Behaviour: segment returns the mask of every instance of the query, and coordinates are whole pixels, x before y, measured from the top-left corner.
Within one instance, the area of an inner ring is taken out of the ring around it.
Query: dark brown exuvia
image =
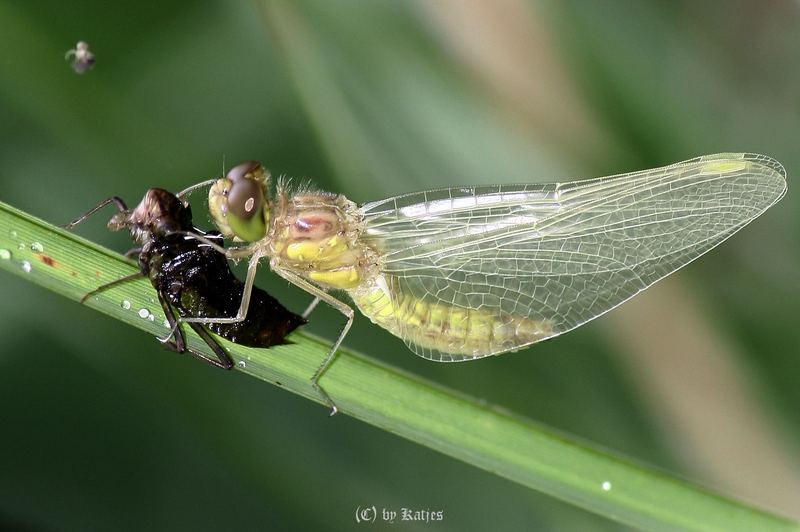
[[[231,357],[219,343],[209,334],[207,329],[232,342],[251,347],[267,347],[286,343],[285,336],[307,321],[288,310],[266,292],[256,287],[252,288],[251,300],[253,304],[245,319],[232,323],[203,324],[186,322],[214,352],[215,358],[188,348],[183,330],[180,325],[180,318],[193,317],[235,317],[246,286],[232,272],[225,256],[207,244],[191,236],[199,235],[223,247],[223,240],[219,232],[204,232],[193,225],[190,206],[168,191],[151,187],[137,207],[129,210],[122,199],[114,197],[105,200],[66,227],[73,227],[104,206],[113,203],[119,210],[107,224],[110,230],[128,229],[137,246],[125,255],[137,254],[140,271],[99,287],[85,295],[81,302],[106,289],[143,276],[148,277],[156,291],[172,331],[164,343],[169,348],[178,352],[187,352],[215,366],[229,370],[233,365]]]

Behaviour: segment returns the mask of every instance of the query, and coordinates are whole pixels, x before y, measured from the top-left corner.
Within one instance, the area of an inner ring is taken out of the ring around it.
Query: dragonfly
[[[179,353],[187,352],[216,367],[231,369],[234,364],[229,354],[205,328],[232,342],[252,347],[267,347],[287,343],[284,337],[306,322],[302,317],[289,311],[274,298],[259,288],[245,285],[233,274],[225,257],[199,240],[189,237],[185,233],[200,235],[219,246],[224,244],[219,232],[204,232],[194,226],[190,206],[165,189],[150,188],[136,208],[130,210],[119,196],[108,198],[65,227],[70,229],[108,204],[114,204],[118,211],[107,224],[110,230],[129,230],[138,247],[131,250],[125,255],[138,255],[139,272],[103,285],[88,293],[82,298],[81,303],[100,292],[141,277],[148,277],[156,291],[170,328],[170,334],[160,341],[168,348]],[[236,312],[246,292],[254,306],[245,319],[232,323],[210,323],[205,326],[195,323],[188,324],[214,353],[213,357],[189,348],[179,322],[186,316],[227,316]]]
[[[441,362],[467,361],[517,350],[575,329],[607,312],[717,246],[777,202],[786,193],[786,173],[782,165],[768,156],[744,153],[725,153],[703,156],[667,166],[613,176],[561,183],[473,186],[437,189],[403,195],[359,205],[340,194],[294,186],[286,179],[273,180],[260,163],[252,161],[235,166],[222,177],[201,182],[179,193],[179,197],[208,186],[208,210],[217,229],[236,246],[214,248],[232,260],[248,259],[247,283],[249,287],[263,258],[277,274],[315,297],[308,312],[321,300],[342,313],[347,321],[311,381],[335,412],[336,407],[318,383],[353,323],[354,309],[339,295],[345,293],[362,314],[400,339],[418,356]],[[245,319],[255,303],[245,291],[235,316],[186,318],[185,322],[232,323]]]

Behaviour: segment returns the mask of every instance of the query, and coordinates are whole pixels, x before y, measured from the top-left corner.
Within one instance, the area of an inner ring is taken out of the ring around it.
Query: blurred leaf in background
[[[414,357],[401,342],[359,317],[346,343],[390,362],[590,441],[795,518],[800,517],[800,389],[797,385],[800,305],[800,203],[792,189],[800,162],[800,5],[795,2],[457,2],[264,1],[252,2],[165,2],[154,4],[0,2],[0,199],[56,223],[64,223],[111,194],[136,202],[150,185],[178,190],[245,159],[260,159],[277,175],[293,175],[361,202],[436,186],[565,180],[642,169],[721,150],[768,153],[785,164],[791,180],[787,197],[761,219],[709,255],[614,312],[562,338],[515,354],[464,364],[436,364]],[[0,392],[3,402],[0,472],[0,524],[59,530],[289,529],[338,530],[352,527],[358,505],[445,510],[437,530],[616,529],[620,526],[341,416],[328,420],[324,409],[238,373],[227,374],[163,351],[151,338],[5,274],[0,280]],[[63,56],[79,39],[89,42],[98,62],[92,71],[76,76]],[[258,282],[295,310],[303,309],[309,297],[263,273]],[[108,234],[101,220],[82,226],[80,233],[117,250],[130,247],[124,235]],[[319,308],[310,329],[332,338],[342,321],[334,311]]]

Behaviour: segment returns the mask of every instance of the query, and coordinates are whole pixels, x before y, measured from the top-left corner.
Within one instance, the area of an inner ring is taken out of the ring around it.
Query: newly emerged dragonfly
[[[293,188],[280,179],[271,190],[269,176],[256,161],[235,166],[225,177],[200,183],[180,194],[209,185],[209,211],[223,236],[246,242],[238,247],[217,250],[234,259],[249,257],[248,283],[253,279],[260,259],[267,258],[273,271],[341,312],[348,318],[326,359],[312,378],[315,387],[353,322],[353,309],[334,293],[344,291],[367,318],[402,339],[415,354],[436,361],[463,361],[504,353],[565,333],[605,313],[718,245],[778,201],[786,191],[785,169],[778,162],[766,156],[750,154],[719,154],[704,156],[660,168],[569,183],[473,186],[430,190],[359,205],[338,194]],[[246,292],[236,315],[227,319],[193,318],[185,321],[208,323],[233,323],[246,318],[255,304]]]
[[[85,295],[82,302],[101,291],[143,276],[149,277],[171,328],[170,335],[163,341],[167,347],[180,353],[188,351],[203,361],[228,370],[234,365],[231,357],[201,324],[188,323],[214,353],[214,358],[188,348],[179,321],[188,316],[227,316],[236,313],[245,292],[254,306],[244,319],[233,323],[211,323],[206,325],[211,331],[232,342],[252,347],[267,347],[285,343],[284,337],[306,321],[302,317],[291,312],[263,290],[244,284],[233,274],[225,257],[203,242],[186,235],[186,233],[200,235],[221,247],[223,240],[218,232],[206,233],[193,226],[191,208],[167,190],[152,188],[147,191],[143,199],[135,209],[128,209],[122,199],[115,197],[105,200],[65,228],[73,227],[104,206],[113,203],[119,210],[107,224],[110,230],[128,229],[137,245],[142,246],[128,252],[138,254],[139,272],[101,286]]]

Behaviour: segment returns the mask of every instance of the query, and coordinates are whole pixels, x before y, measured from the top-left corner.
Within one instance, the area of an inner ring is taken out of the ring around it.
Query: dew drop
[[[11,238],[17,238],[18,234],[16,230],[11,230],[10,233]]]
[[[26,247],[24,243],[22,242],[21,241],[18,245],[18,250],[23,251],[21,250],[25,250]]]
[[[149,310],[145,308],[141,308],[138,312],[139,317],[143,319],[147,319],[150,314],[150,312]]]
[[[241,368],[246,368],[246,362],[243,360],[241,360],[237,362],[237,365]]]
[[[0,259],[5,260],[9,260],[11,257],[11,253],[9,250],[5,249],[0,249]]]
[[[601,486],[604,491],[610,491],[612,486],[610,481],[604,481]]]
[[[30,262],[26,261],[25,260],[22,264],[22,268],[25,273],[30,273],[32,269],[32,266]]]
[[[121,303],[121,307],[125,310],[129,310],[131,307],[131,302],[127,300],[123,300]]]
[[[45,250],[44,249],[43,245],[39,242],[33,242],[30,247],[32,251],[37,253],[41,253]]]
[[[168,320],[166,319],[163,320],[162,325],[166,328],[170,328],[170,324]]]

